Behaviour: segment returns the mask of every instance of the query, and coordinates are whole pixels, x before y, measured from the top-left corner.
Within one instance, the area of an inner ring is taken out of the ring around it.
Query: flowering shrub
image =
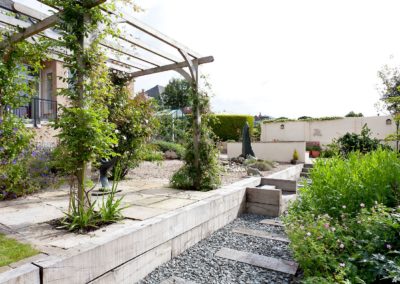
[[[371,283],[378,280],[391,279],[391,281],[400,281],[400,240],[399,236],[400,220],[400,208],[392,209],[379,204],[369,209],[363,209],[354,218],[344,212],[340,221],[331,217],[327,214],[316,216],[308,212],[302,215],[290,215],[285,219],[287,232],[296,258],[304,272],[305,283],[363,283]]]
[[[54,175],[51,173],[50,164],[52,154],[50,149],[38,147],[29,147],[24,150],[10,163],[0,165],[0,199],[10,199],[48,187],[54,183]]]
[[[400,180],[400,162],[395,152],[382,150],[364,154],[356,153],[350,153],[347,159],[337,157],[327,160],[318,160],[310,173],[313,183],[299,190],[300,198],[292,204],[287,215],[284,219],[287,233],[291,241],[291,247],[297,260],[304,271],[305,283],[378,283],[390,283],[400,281],[400,240],[399,236],[400,222],[399,192]]]

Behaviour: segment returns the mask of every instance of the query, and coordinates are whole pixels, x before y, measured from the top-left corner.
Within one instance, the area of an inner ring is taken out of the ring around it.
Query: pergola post
[[[88,107],[85,101],[85,81],[89,79],[85,75],[84,71],[86,67],[84,61],[84,56],[85,50],[89,47],[90,43],[90,37],[86,37],[83,32],[78,40],[80,47],[79,51],[76,55],[78,64],[77,77],[77,84],[78,100],[77,107],[84,109]],[[86,196],[85,187],[88,179],[90,179],[90,163],[83,160],[78,168],[77,179],[78,177],[78,202],[79,206],[84,206],[89,203],[87,199],[85,203]],[[90,20],[88,14],[85,14],[81,22],[82,27]]]
[[[200,97],[198,91],[198,78],[198,59],[191,60],[188,54],[184,51],[180,49],[179,51],[185,60],[188,66],[190,73],[190,75],[182,69],[178,69],[177,72],[184,76],[190,83],[193,91],[195,92],[195,99],[193,103],[193,107],[192,111],[193,115],[193,135],[194,165],[196,172],[196,177],[200,176],[201,172],[200,165],[200,155],[201,127]],[[200,190],[200,181],[198,177],[194,181],[194,186],[196,190]]]

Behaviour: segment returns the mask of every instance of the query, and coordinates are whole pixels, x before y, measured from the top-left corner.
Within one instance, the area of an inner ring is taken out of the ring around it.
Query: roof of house
[[[157,85],[152,88],[146,91],[145,92],[146,95],[153,98],[158,98],[162,96],[160,95],[164,92],[165,88],[165,87],[158,85]]]

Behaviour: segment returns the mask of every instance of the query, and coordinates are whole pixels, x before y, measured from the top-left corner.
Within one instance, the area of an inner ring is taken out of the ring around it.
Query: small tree
[[[192,98],[189,91],[190,89],[190,84],[186,80],[173,78],[175,79],[170,80],[168,84],[165,88],[164,92],[162,95],[162,100],[165,107],[169,107],[171,109],[182,109],[191,105],[192,101]]]
[[[197,93],[194,88],[190,88],[190,94],[194,109],[199,106],[201,117],[200,130],[200,141],[198,141],[198,145],[199,155],[198,164],[196,164],[196,151],[193,138],[195,133],[195,129],[194,125],[196,119],[195,115],[191,116],[192,120],[192,127],[188,130],[187,135],[186,151],[184,159],[186,163],[173,176],[171,180],[172,185],[178,188],[187,189],[191,189],[205,191],[211,190],[216,188],[221,184],[220,171],[218,160],[218,151],[214,139],[214,134],[209,126],[210,122],[213,118],[210,114],[209,99],[206,92],[202,91]],[[207,83],[206,86],[210,87]]]
[[[399,131],[400,125],[400,72],[399,68],[392,68],[386,65],[378,73],[379,78],[382,80],[382,89],[380,89],[381,99],[386,109],[394,118],[396,126],[396,132],[388,136],[386,140],[392,141],[396,141],[396,147],[397,153],[399,150],[399,145],[400,135]]]
[[[116,125],[116,129],[118,133],[118,143],[114,150],[117,154],[117,159],[121,169],[121,179],[125,176],[131,168],[136,167],[141,160],[141,151],[147,141],[152,135],[157,128],[158,124],[158,120],[155,115],[156,105],[153,99],[146,100],[143,96],[137,96],[133,98],[127,86],[129,82],[124,79],[124,75],[118,73],[111,76],[114,86],[113,91],[113,95],[108,105],[109,111],[109,120]]]

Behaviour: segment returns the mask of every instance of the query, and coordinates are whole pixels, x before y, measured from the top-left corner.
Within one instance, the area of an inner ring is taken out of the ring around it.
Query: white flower
[[[345,263],[340,263],[340,265],[339,263],[340,267],[345,267]]]
[[[308,231],[306,235],[308,236],[311,236],[311,233],[309,232]]]
[[[389,249],[389,250],[393,247],[389,244],[386,245],[387,249]]]
[[[335,232],[336,228],[335,230],[335,227],[333,227],[331,228],[332,232]]]
[[[364,208],[366,206],[364,205],[366,204],[362,203],[361,202],[360,207]]]
[[[345,209],[346,209],[346,205],[343,205],[342,208]]]
[[[339,247],[342,249],[344,248],[344,244],[342,242]]]

